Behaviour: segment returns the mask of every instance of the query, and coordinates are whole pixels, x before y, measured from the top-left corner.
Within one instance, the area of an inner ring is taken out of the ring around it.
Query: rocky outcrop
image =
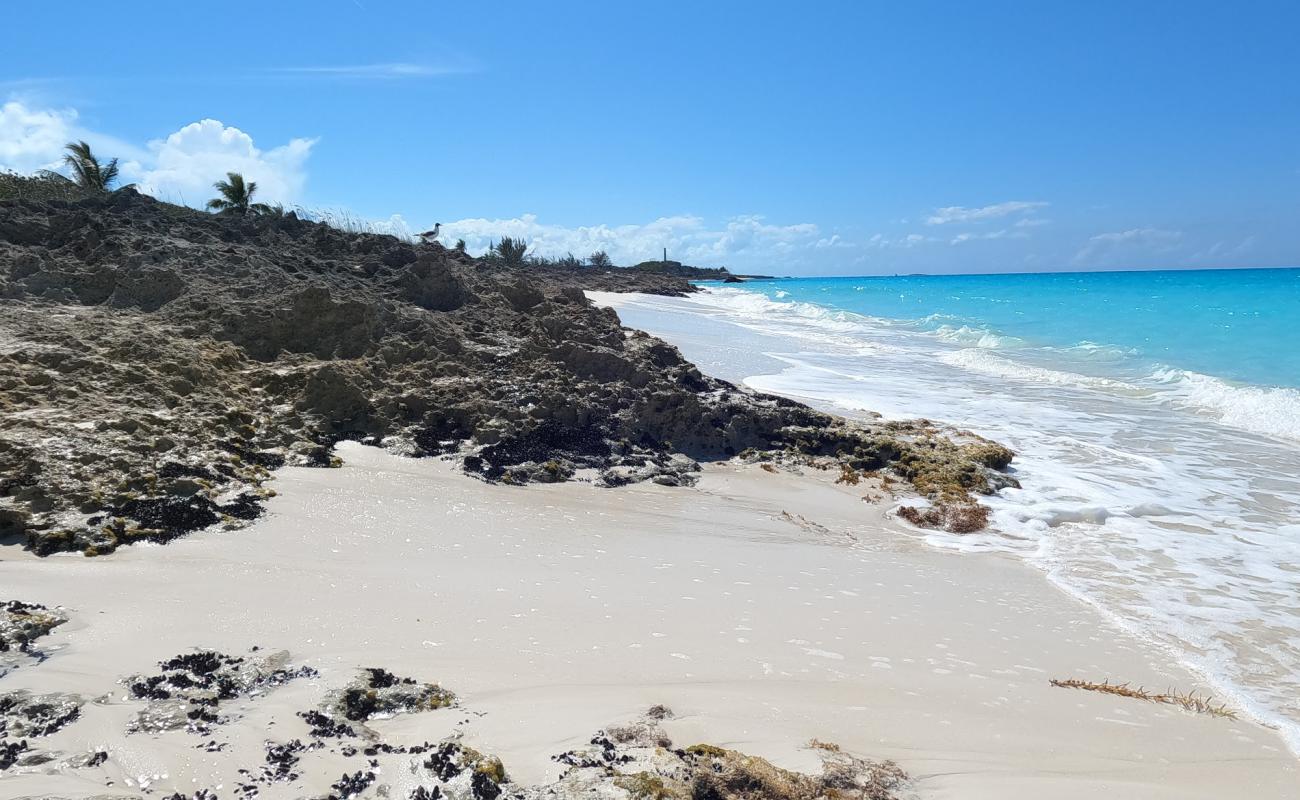
[[[132,676],[124,680],[130,699],[148,701],[131,723],[129,732],[157,732],[186,728],[190,733],[207,734],[213,725],[223,724],[227,719],[222,703],[263,693],[300,678],[316,677],[318,673],[312,667],[295,667],[289,663],[289,653],[282,651],[267,655],[256,653],[245,656],[231,656],[212,651],[199,651],[180,655],[160,663],[157,674]]]
[[[413,245],[388,236],[348,233],[292,217],[222,218],[123,191],[73,202],[0,201],[0,541],[21,542],[40,554],[72,549],[92,556],[138,540],[160,542],[210,524],[238,527],[257,515],[273,470],[284,464],[330,466],[330,447],[342,438],[362,439],[411,456],[452,455],[474,476],[509,483],[567,480],[587,468],[608,486],[638,480],[688,484],[693,461],[731,457],[749,448],[784,450],[811,458],[846,457],[863,468],[895,467],[930,495],[996,488],[1003,452],[966,449],[929,432],[850,424],[780,398],[756,394],[703,375],[669,344],[621,327],[615,312],[590,305],[584,287],[681,294],[692,290],[682,278],[630,270],[528,265],[512,268],[430,244]]]
[[[567,768],[555,782],[540,786],[518,787],[510,795],[521,800],[561,797],[588,797],[675,800],[706,798],[718,800],[832,800],[836,798],[862,798],[866,800],[894,800],[909,788],[910,778],[895,762],[872,761],[854,755],[833,744],[813,740],[807,745],[822,761],[822,774],[814,776],[783,769],[762,758],[704,743],[676,748],[660,723],[672,717],[671,710],[657,705],[636,721],[598,731],[587,746],[556,755],[553,759]]]
[[[48,608],[42,605],[14,600],[0,601],[0,678],[21,666],[42,660],[45,654],[34,644],[40,639],[46,636],[55,628],[67,622],[68,618],[62,611]]]
[[[328,699],[324,711],[328,716],[339,716],[351,722],[364,722],[397,714],[433,710],[452,706],[456,700],[454,693],[435,684],[419,682],[412,678],[399,677],[384,669],[371,667],[361,671],[361,675],[341,691]]]
[[[15,767],[31,767],[52,761],[60,757],[61,753],[45,749],[41,740],[80,718],[85,699],[77,695],[59,693],[36,695],[24,690],[0,694],[0,772]]]
[[[416,800],[541,800],[545,798],[593,797],[623,800],[715,798],[719,799],[831,800],[848,797],[885,800],[911,795],[908,775],[894,762],[869,760],[815,739],[807,744],[823,764],[819,775],[811,775],[780,768],[763,758],[704,743],[677,747],[666,728],[675,717],[669,708],[657,704],[635,718],[597,731],[586,744],[552,755],[559,776],[546,783],[523,783],[512,778],[501,758],[470,747],[460,727],[475,710],[463,708],[452,691],[377,667],[364,668],[349,684],[327,691],[319,706],[289,717],[284,703],[265,703],[266,697],[292,682],[326,680],[314,667],[293,663],[287,651],[267,652],[256,646],[242,657],[205,649],[186,652],[157,664],[157,672],[121,678],[126,691],[91,698],[65,693],[38,694],[22,689],[0,693],[0,775],[78,773],[78,779],[113,784],[123,776],[135,795],[211,780],[216,788],[162,796],[213,800],[223,786],[233,786],[235,797],[254,798],[276,786],[276,795],[326,797],[404,797]],[[103,717],[99,709],[121,703],[136,708],[126,724],[125,735],[157,735],[180,730],[203,737],[195,747],[213,754],[236,745],[235,751],[259,756],[256,761],[177,762],[178,775],[122,773],[139,765],[132,748],[109,744],[72,752],[59,751],[52,736],[86,717]],[[445,732],[438,741],[417,743],[408,730],[374,723],[400,714],[443,714],[433,727]],[[274,739],[278,731],[301,731],[294,738]],[[23,613],[40,607],[22,605]]]

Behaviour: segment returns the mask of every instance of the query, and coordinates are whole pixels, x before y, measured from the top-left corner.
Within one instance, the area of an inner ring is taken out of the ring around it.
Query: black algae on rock
[[[242,657],[226,655],[213,651],[199,651],[180,655],[159,663],[158,674],[133,676],[124,681],[131,698],[149,701],[130,724],[130,731],[157,732],[181,728],[200,734],[208,733],[211,725],[222,723],[221,706],[223,702],[269,691],[293,680],[318,676],[312,667],[291,665],[288,652],[251,655]]]

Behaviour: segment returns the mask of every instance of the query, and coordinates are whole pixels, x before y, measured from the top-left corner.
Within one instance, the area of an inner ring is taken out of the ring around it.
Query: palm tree
[[[253,203],[252,198],[257,188],[256,182],[250,181],[246,182],[240,173],[228,172],[226,181],[219,181],[213,184],[221,196],[207,201],[207,207],[219,213],[240,215],[255,214],[264,214],[271,211],[270,206],[260,203]]]
[[[74,183],[83,189],[94,192],[106,192],[119,176],[118,158],[114,158],[104,164],[93,154],[88,143],[83,141],[71,142],[65,145],[66,154],[64,162],[72,174],[72,178],[46,169],[41,174],[47,177],[59,177]]]

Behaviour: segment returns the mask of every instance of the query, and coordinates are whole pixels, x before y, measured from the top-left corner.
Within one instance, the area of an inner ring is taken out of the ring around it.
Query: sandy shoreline
[[[1081,677],[1197,690],[1198,681],[1052,586],[1031,568],[997,556],[954,555],[928,549],[884,517],[884,505],[862,502],[865,487],[835,486],[827,475],[773,475],[756,467],[710,466],[694,490],[641,485],[606,491],[579,483],[521,489],[483,484],[436,460],[403,460],[375,449],[344,443],[341,470],[285,468],[265,518],[241,531],[210,530],[163,547],[137,546],[97,560],[70,555],[39,559],[9,547],[0,566],[5,596],[67,608],[72,620],[45,640],[50,659],[6,675],[2,688],[112,696],[42,745],[69,754],[107,746],[109,762],[90,769],[20,768],[0,777],[4,796],[133,794],[123,779],[144,774],[163,793],[224,785],[263,756],[263,741],[303,736],[306,725],[294,716],[370,665],[441,684],[461,695],[462,707],[374,723],[387,736],[414,742],[461,731],[473,747],[500,756],[515,782],[552,780],[562,768],[550,756],[587,741],[593,732],[661,702],[678,715],[665,726],[678,745],[709,742],[768,757],[781,766],[811,771],[817,759],[801,745],[815,736],[869,758],[894,758],[913,775],[919,797],[1094,797],[1103,790],[1125,797],[1290,797],[1300,786],[1298,766],[1275,734],[1246,720],[1224,720],[1131,700],[1049,687],[1048,678]],[[124,736],[125,724],[142,704],[124,699],[117,679],[196,646],[241,654],[253,646],[284,650],[321,673],[250,701],[214,737],[232,742],[220,753],[194,748],[201,740],[182,731]],[[347,762],[314,752],[302,758],[300,782],[262,787],[260,797],[293,797],[325,792]],[[402,798],[412,779],[394,766],[379,775]]]

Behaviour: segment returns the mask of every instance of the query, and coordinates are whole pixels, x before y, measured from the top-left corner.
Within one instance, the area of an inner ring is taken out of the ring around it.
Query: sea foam
[[[1035,345],[1020,337],[1004,337],[988,325],[934,314],[893,320],[747,289],[721,288],[682,299],[640,298],[632,305],[703,317],[758,333],[764,355],[782,367],[744,378],[755,389],[784,394],[848,413],[879,411],[892,418],[923,416],[951,423],[1007,444],[1018,453],[1013,468],[1022,485],[985,500],[992,510],[992,529],[971,536],[931,532],[924,538],[934,546],[966,551],[1004,551],[1034,564],[1069,591],[1196,669],[1238,708],[1281,729],[1300,753],[1300,634],[1294,612],[1300,605],[1300,528],[1295,522],[1300,503],[1300,390],[1246,385],[1145,359],[1132,348],[1082,338],[1072,345]]]
[[[1264,387],[1235,385],[1215,377],[1190,371],[1169,368],[1152,374],[1153,381],[1165,388],[1162,393],[1165,399],[1175,406],[1208,414],[1222,423],[1250,432],[1300,441],[1300,390],[1287,387]]]

